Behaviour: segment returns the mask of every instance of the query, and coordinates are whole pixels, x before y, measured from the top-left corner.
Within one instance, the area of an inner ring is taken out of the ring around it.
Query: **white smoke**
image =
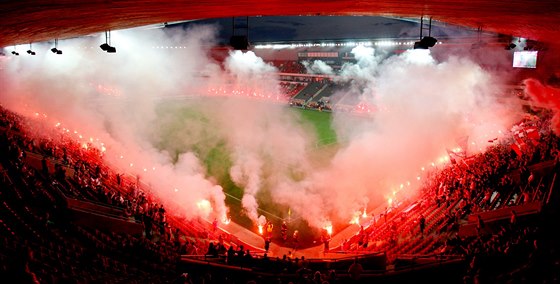
[[[345,63],[342,67],[340,73],[340,81],[348,81],[355,82],[361,86],[365,85],[363,84],[373,83],[376,73],[376,69],[381,58],[375,56],[375,48],[360,45],[354,48],[353,48],[351,52],[354,56],[356,63]]]
[[[370,202],[374,204],[382,204],[388,201],[413,195],[422,182],[424,170],[443,166],[448,160],[446,149],[458,148],[457,139],[465,136],[469,137],[469,153],[481,152],[489,145],[488,140],[498,136],[520,116],[520,105],[514,102],[506,103],[498,100],[504,92],[500,81],[469,59],[451,56],[444,62],[437,62],[427,50],[411,50],[381,62],[374,56],[374,52],[362,48],[356,53],[357,63],[343,66],[341,79],[357,81],[348,92],[340,95],[356,95],[376,106],[377,110],[368,117],[358,117],[344,113],[334,113],[333,124],[341,141],[348,141],[335,155],[327,168],[314,170],[305,181],[282,183],[274,193],[275,200],[291,205],[294,210],[301,213],[313,226],[320,227],[325,217],[341,220],[348,220]],[[354,92],[360,87],[359,95]]]
[[[233,165],[230,170],[230,175],[233,181],[239,186],[244,187],[244,194],[242,200],[242,205],[245,210],[247,215],[251,220],[256,221],[258,218],[258,204],[255,196],[261,188],[262,165],[262,161],[253,156],[255,154],[249,154],[245,155],[240,152],[234,153],[235,160]]]
[[[59,42],[59,47],[63,52],[62,56],[49,53],[50,44],[34,44],[37,55],[31,58],[18,58],[7,63],[5,77],[9,84],[2,91],[2,102],[12,109],[27,115],[28,110],[47,114],[48,118],[61,123],[65,127],[103,141],[106,152],[104,158],[119,171],[130,173],[147,185],[147,189],[178,214],[191,217],[199,215],[206,217],[211,213],[222,219],[227,213],[224,194],[221,187],[208,180],[205,171],[197,157],[191,152],[181,153],[174,164],[171,154],[157,149],[150,142],[155,131],[151,128],[157,116],[156,107],[161,99],[170,96],[182,95],[186,91],[199,92],[199,74],[219,70],[219,66],[210,60],[207,53],[207,46],[213,45],[214,27],[195,27],[185,33],[166,34],[161,30],[143,31],[112,31],[112,45],[117,47],[117,54],[105,54],[96,47],[101,43],[101,38],[83,38]],[[181,52],[165,48],[162,44],[181,47]]]
[[[507,127],[517,113],[518,107],[502,104],[495,96],[501,92],[497,79],[474,62],[455,55],[439,63],[427,51],[411,50],[384,60],[370,47],[358,46],[353,51],[357,63],[343,65],[338,81],[350,82],[348,91],[337,94],[342,97],[355,96],[377,108],[369,117],[335,112],[331,119],[341,144],[329,162],[314,146],[315,134],[308,127],[298,122],[298,117],[283,104],[263,101],[279,101],[282,95],[275,69],[251,52],[232,51],[222,66],[208,58],[208,49],[214,42],[215,28],[199,27],[183,33],[156,31],[114,32],[112,45],[117,47],[117,54],[102,53],[97,47],[101,39],[78,39],[59,42],[64,55],[55,55],[48,52],[49,44],[35,46],[39,54],[34,57],[20,57],[7,62],[2,75],[6,87],[1,90],[1,100],[10,108],[24,113],[27,108],[43,112],[72,129],[78,129],[105,142],[107,163],[138,176],[174,212],[186,215],[224,218],[227,214],[224,191],[208,174],[196,153],[190,151],[175,153],[164,151],[154,146],[160,132],[154,129],[154,121],[163,116],[166,123],[181,119],[167,113],[158,113],[157,103],[172,97],[208,94],[208,90],[220,90],[213,93],[227,96],[196,109],[211,122],[202,126],[176,130],[170,135],[178,144],[190,146],[210,143],[201,136],[210,131],[223,139],[230,153],[232,165],[227,171],[236,185],[243,189],[242,206],[250,219],[259,225],[259,193],[266,189],[276,204],[286,205],[313,226],[322,229],[330,220],[348,222],[357,212],[398,197],[394,192],[410,196],[421,183],[422,167],[441,166],[447,148],[454,148],[458,137],[469,136],[469,152],[483,151],[487,144],[483,143]],[[315,61],[309,70],[330,74],[326,64]],[[184,104],[195,104],[187,99]]]
[[[306,73],[311,74],[319,74],[330,75],[334,74],[333,68],[329,65],[323,61],[319,60],[315,60],[312,64],[310,62],[306,61],[302,62],[302,63],[306,70]]]
[[[219,126],[217,129],[225,139],[230,150],[233,164],[229,172],[233,181],[245,191],[242,200],[242,205],[249,217],[256,223],[258,205],[257,198],[258,193],[264,188],[274,190],[274,183],[278,180],[288,180],[291,172],[308,172],[307,152],[310,146],[310,135],[306,134],[296,123],[293,113],[289,112],[285,105],[255,101],[248,99],[225,98],[219,103],[212,105],[212,112]],[[272,80],[265,84],[276,84]]]

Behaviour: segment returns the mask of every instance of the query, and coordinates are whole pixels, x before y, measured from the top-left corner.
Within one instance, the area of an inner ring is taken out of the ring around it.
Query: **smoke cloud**
[[[50,47],[48,43],[34,45],[37,55],[31,58],[12,58],[6,63],[2,77],[7,87],[2,92],[2,103],[11,109],[26,115],[31,111],[45,114],[49,124],[59,123],[65,128],[80,134],[79,141],[84,135],[102,142],[106,151],[104,157],[109,164],[121,171],[138,177],[141,182],[169,208],[178,214],[190,217],[198,216],[224,218],[228,210],[225,204],[225,196],[221,186],[209,180],[198,157],[191,152],[179,153],[176,158],[170,153],[158,149],[152,144],[155,132],[152,127],[157,116],[156,107],[161,100],[172,96],[183,95],[185,91],[198,92],[204,88],[201,74],[215,73],[221,67],[209,59],[207,47],[212,45],[216,31],[214,27],[205,26],[192,29],[185,32],[171,33],[158,30],[112,31],[112,45],[117,47],[117,54],[105,54],[97,48],[102,39],[97,37],[60,41],[58,48],[63,51],[63,56],[49,53]],[[172,46],[181,46],[181,52],[165,48],[161,43]]]
[[[536,79],[526,79],[524,82],[526,95],[527,94],[538,104],[543,107],[549,109],[553,112],[553,116],[551,122],[552,129],[556,135],[560,135],[560,89],[550,86],[545,85]]]
[[[320,60],[316,60],[311,63],[307,61],[302,62],[308,74],[323,74],[330,75],[334,74],[333,69],[331,66]]]
[[[489,145],[489,138],[499,137],[520,115],[521,111],[519,103],[501,100],[505,91],[501,87],[500,81],[471,60],[451,55],[445,62],[437,62],[427,50],[410,50],[381,61],[369,47],[359,47],[354,52],[357,63],[343,65],[338,80],[351,83],[349,91],[336,94],[341,97],[354,96],[359,91],[359,100],[377,108],[372,114],[361,118],[343,113],[334,113],[333,122],[340,141],[347,141],[335,155],[327,168],[313,172],[305,182],[284,186],[275,196],[280,200],[301,206],[297,209],[305,211],[309,220],[315,220],[315,226],[320,226],[322,217],[340,220],[357,213],[371,200],[373,204],[412,196],[421,185],[425,171],[441,166],[449,160],[445,150],[457,148],[460,137],[468,137],[468,149],[463,149],[470,154],[482,151]],[[309,203],[319,208],[330,208],[328,213],[309,209]],[[301,192],[306,192],[302,199],[310,202],[300,202],[291,196],[302,196]]]
[[[24,114],[31,110],[47,114],[52,126],[61,121],[66,129],[73,129],[104,142],[105,158],[110,165],[139,177],[173,212],[185,215],[224,218],[228,213],[223,189],[208,172],[202,159],[192,148],[211,147],[222,139],[232,163],[227,170],[232,181],[243,190],[241,205],[247,216],[256,224],[263,218],[259,211],[260,195],[266,193],[278,204],[288,206],[312,226],[322,228],[334,222],[348,222],[360,212],[386,202],[412,195],[421,184],[425,168],[441,167],[446,161],[446,149],[457,148],[457,138],[468,136],[470,153],[484,150],[489,139],[495,137],[518,117],[521,107],[500,101],[502,90],[497,79],[471,60],[455,56],[438,63],[427,50],[412,50],[386,58],[370,47],[358,46],[353,51],[357,63],[343,65],[336,80],[349,88],[334,95],[342,99],[349,98],[375,107],[375,111],[363,116],[334,111],[332,119],[339,143],[332,155],[322,154],[323,149],[315,147],[317,136],[283,102],[276,69],[251,52],[233,51],[221,65],[209,58],[208,49],[215,41],[216,28],[205,26],[178,32],[155,30],[116,31],[111,34],[117,54],[102,53],[97,47],[101,38],[84,38],[59,42],[59,48],[65,53],[60,56],[48,53],[49,45],[35,45],[39,54],[34,57],[11,58],[5,64],[1,80],[6,87],[1,92],[1,101],[9,108]],[[154,129],[155,121],[163,121],[167,125],[184,118],[173,112],[161,112],[157,105],[181,97],[180,104],[195,106],[205,123],[176,129],[166,135],[168,148],[159,147],[161,131]],[[307,69],[315,73],[333,74],[332,68],[323,62],[316,61]],[[200,96],[221,96],[199,105]]]

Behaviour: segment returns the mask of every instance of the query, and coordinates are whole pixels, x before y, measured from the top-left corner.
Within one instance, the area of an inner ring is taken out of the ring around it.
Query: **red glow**
[[[333,227],[330,221],[327,221],[327,223],[324,228],[327,232],[329,235],[330,236],[332,235],[333,231]]]
[[[546,108],[550,109],[554,111],[554,116],[552,120],[552,126],[555,132],[558,134],[560,133],[560,89],[549,86],[544,85],[535,79],[528,79],[524,81],[526,93],[537,103],[542,105]]]

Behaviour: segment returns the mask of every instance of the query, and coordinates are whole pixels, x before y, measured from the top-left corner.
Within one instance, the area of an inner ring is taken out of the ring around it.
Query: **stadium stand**
[[[534,283],[557,281],[560,260],[557,240],[551,220],[560,199],[555,186],[560,166],[558,151],[559,140],[550,129],[550,116],[544,112],[538,120],[523,123],[537,126],[539,136],[525,136],[526,142],[520,154],[514,148],[516,132],[502,143],[490,147],[484,152],[461,160],[433,173],[425,182],[421,195],[413,200],[406,200],[374,218],[352,237],[326,252],[349,255],[342,258],[305,259],[288,256],[271,258],[264,254],[262,249],[238,242],[235,237],[200,220],[186,220],[167,213],[164,207],[140,188],[134,179],[114,172],[102,160],[99,152],[92,148],[85,149],[69,138],[58,141],[33,136],[34,123],[1,107],[0,112],[0,149],[3,154],[0,159],[0,231],[2,246],[0,251],[2,279],[13,279],[18,283],[243,283],[247,281],[309,283],[356,283],[347,270],[357,261],[363,266],[362,281],[406,282],[415,279],[427,279],[432,270],[447,276],[446,283],[510,282],[521,278]],[[319,92],[321,84],[310,83],[305,89]]]

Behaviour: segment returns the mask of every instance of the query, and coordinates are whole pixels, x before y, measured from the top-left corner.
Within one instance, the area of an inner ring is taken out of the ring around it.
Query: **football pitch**
[[[256,232],[258,227],[244,213],[240,202],[245,190],[235,184],[230,175],[229,170],[233,164],[231,154],[227,142],[214,123],[211,110],[212,100],[217,100],[212,98],[194,101],[163,103],[158,106],[152,142],[158,149],[167,151],[176,163],[181,153],[192,152],[197,156],[206,171],[206,176],[224,189],[226,196],[226,203],[229,208],[232,221]],[[331,125],[332,113],[282,106],[288,114],[293,117],[297,125],[309,132],[313,132],[310,151],[314,157],[320,156],[320,160],[328,161],[336,151],[337,145],[336,134]],[[256,196],[259,206],[259,215],[263,215],[274,224],[275,230],[273,241],[287,246],[291,244],[282,244],[279,229],[282,221],[288,221],[289,235],[295,230],[300,231],[300,247],[312,246],[318,238],[318,229],[310,228],[307,223],[298,217],[298,212],[291,212],[289,205],[276,204],[267,188],[267,182],[263,182],[263,186]]]

